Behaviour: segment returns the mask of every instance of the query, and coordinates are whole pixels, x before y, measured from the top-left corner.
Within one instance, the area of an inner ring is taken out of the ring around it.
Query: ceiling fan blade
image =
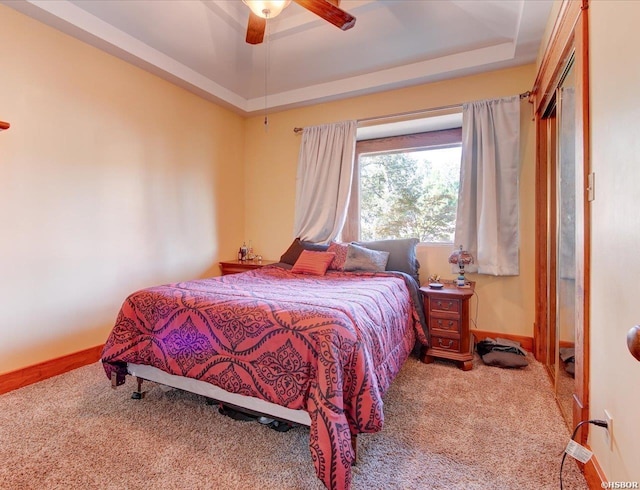
[[[260,17],[252,12],[250,12],[247,29],[246,42],[250,44],[259,44],[263,42],[266,25],[266,19]]]
[[[293,0],[298,4],[308,10],[319,16],[344,31],[349,29],[355,25],[356,18],[333,4],[338,2],[326,0]]]

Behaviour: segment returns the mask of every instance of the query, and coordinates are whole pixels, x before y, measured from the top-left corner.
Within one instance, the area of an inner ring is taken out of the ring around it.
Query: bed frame
[[[259,415],[269,416],[271,418],[300,425],[311,426],[311,421],[309,415],[305,410],[294,410],[263,400],[253,397],[232,393],[209,383],[195,379],[169,374],[154,367],[140,364],[128,363],[127,368],[128,373],[137,379],[138,389],[133,394],[132,398],[138,399],[143,398],[142,382],[146,380],[201,395],[222,403],[227,406]],[[112,388],[116,388],[115,373],[112,373]]]
[[[209,383],[195,379],[170,374],[152,366],[131,363],[127,363],[127,372],[136,379],[138,389],[131,394],[133,399],[143,399],[142,383],[145,380],[189,392],[201,395],[228,407],[257,416],[265,416],[279,421],[296,425],[311,426],[310,415],[304,410],[293,410],[258,398],[232,393]],[[351,442],[355,457],[353,466],[357,458],[357,434],[351,434]],[[111,385],[112,389],[117,389],[116,374],[114,370],[111,377]]]

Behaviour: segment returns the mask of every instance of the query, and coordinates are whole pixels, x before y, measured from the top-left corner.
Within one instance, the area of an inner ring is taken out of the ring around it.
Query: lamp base
[[[459,275],[456,280],[456,284],[458,287],[462,287],[465,286],[466,283],[464,275]]]

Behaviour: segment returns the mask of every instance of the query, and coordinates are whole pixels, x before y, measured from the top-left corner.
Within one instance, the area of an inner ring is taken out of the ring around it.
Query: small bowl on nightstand
[[[429,288],[434,289],[441,289],[443,288],[443,284],[441,283],[430,283],[428,284]]]

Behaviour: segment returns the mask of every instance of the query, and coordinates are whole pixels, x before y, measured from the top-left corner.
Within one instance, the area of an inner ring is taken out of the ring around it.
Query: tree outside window
[[[422,242],[452,243],[454,238],[461,159],[461,127],[357,141],[354,174],[346,220],[340,237],[341,241],[417,238]]]
[[[359,160],[360,178],[360,240],[366,240],[405,238],[416,237],[422,242],[453,242],[457,205],[461,152],[461,145],[444,148],[370,154],[361,154]]]

